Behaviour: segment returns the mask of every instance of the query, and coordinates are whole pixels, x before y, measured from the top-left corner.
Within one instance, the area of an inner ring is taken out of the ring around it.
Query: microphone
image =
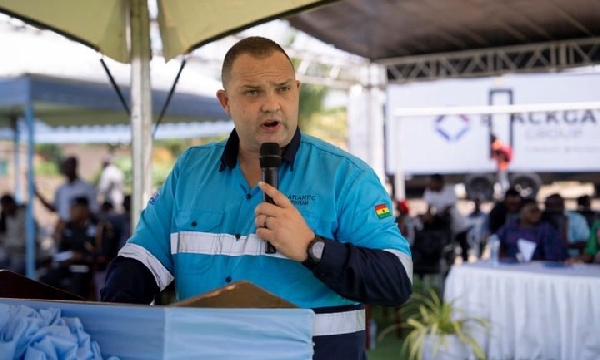
[[[262,181],[278,189],[278,174],[281,161],[280,147],[278,143],[262,143],[260,149],[260,153],[259,157],[261,170],[261,174]],[[266,245],[265,253],[270,254],[276,253],[274,246],[267,242]],[[269,203],[274,204],[274,200],[263,192],[263,201]]]

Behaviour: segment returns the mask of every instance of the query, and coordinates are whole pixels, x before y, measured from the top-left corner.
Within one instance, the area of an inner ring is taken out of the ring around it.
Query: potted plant
[[[408,329],[408,334],[405,338],[402,348],[404,354],[408,353],[410,359],[446,359],[451,360],[468,359],[471,353],[479,359],[487,359],[484,351],[473,336],[473,331],[487,331],[491,325],[486,319],[467,317],[464,311],[455,307],[455,301],[442,301],[435,291],[430,290],[429,296],[414,294],[407,305],[402,308],[403,315],[409,314],[405,324],[399,325],[393,325],[383,330],[379,337],[380,339],[400,326]]]

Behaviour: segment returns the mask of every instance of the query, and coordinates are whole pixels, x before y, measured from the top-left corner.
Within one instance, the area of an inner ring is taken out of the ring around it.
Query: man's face
[[[545,202],[544,207],[545,211],[552,212],[563,212],[565,209],[564,202],[562,199],[558,198],[549,198],[545,200]]]
[[[76,174],[76,169],[77,167],[75,162],[71,160],[67,159],[63,161],[62,166],[62,171],[65,176],[70,177],[74,177]]]
[[[282,147],[286,146],[291,141],[298,123],[299,89],[300,84],[295,78],[295,74],[292,66],[283,53],[275,52],[264,58],[257,58],[247,54],[240,55],[235,61],[231,70],[231,76],[225,90],[221,90],[216,94],[221,104],[227,113],[233,120],[240,139],[240,149],[251,152],[259,152],[261,144],[267,142],[278,143]]]
[[[512,213],[516,213],[519,210],[521,201],[519,196],[506,196],[504,201],[506,207],[508,211]]]
[[[541,213],[540,209],[538,205],[533,203],[529,203],[522,208],[520,212],[521,221],[530,224],[534,224],[539,222],[541,218]]]
[[[89,210],[88,206],[83,205],[79,204],[72,204],[70,208],[70,219],[73,221],[80,221],[87,220],[89,216]]]
[[[429,186],[430,190],[434,192],[441,192],[443,188],[444,183],[436,179],[430,179]]]
[[[16,204],[12,202],[8,201],[4,202],[3,202],[0,204],[2,211],[3,212],[9,215],[14,215],[16,211]]]

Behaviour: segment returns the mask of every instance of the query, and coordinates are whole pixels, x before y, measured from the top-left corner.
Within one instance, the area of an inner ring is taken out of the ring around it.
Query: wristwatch
[[[325,245],[325,240],[319,236],[315,236],[315,237],[309,244],[307,248],[307,253],[308,259],[313,263],[319,263],[322,257]]]

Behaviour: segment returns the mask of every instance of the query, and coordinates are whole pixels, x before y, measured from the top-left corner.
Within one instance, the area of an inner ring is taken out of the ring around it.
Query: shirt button
[[[228,283],[232,281],[232,278],[229,276],[228,275],[225,279],[226,282]]]
[[[251,199],[251,194],[249,193],[247,194],[246,195],[246,199],[249,199],[247,200]]]
[[[192,227],[196,227],[197,226],[197,222],[195,221],[194,220],[191,224]]]
[[[240,240],[241,235],[239,234],[235,234],[236,241],[239,240]]]

